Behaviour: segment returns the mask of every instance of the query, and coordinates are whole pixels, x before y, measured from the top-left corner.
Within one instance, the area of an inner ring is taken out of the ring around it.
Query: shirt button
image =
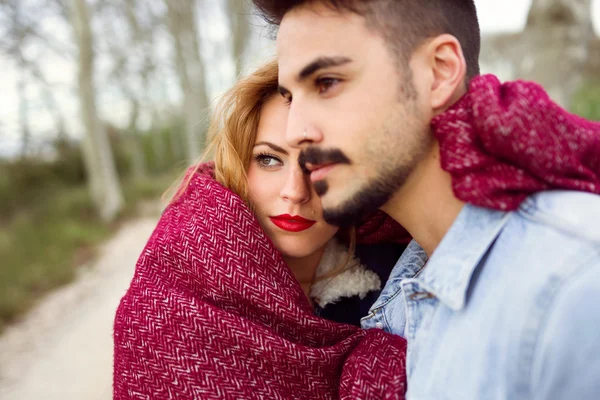
[[[381,322],[377,322],[375,325],[376,328],[379,329],[383,329],[383,323]]]

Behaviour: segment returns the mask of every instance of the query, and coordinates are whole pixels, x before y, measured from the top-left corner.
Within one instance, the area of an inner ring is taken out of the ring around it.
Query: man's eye
[[[325,93],[339,82],[339,79],[333,78],[320,78],[316,80],[316,84],[319,92],[321,94]]]

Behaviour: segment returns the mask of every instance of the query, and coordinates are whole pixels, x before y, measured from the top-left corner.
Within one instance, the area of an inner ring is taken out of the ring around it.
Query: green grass
[[[30,308],[40,296],[57,287],[69,282],[75,277],[77,266],[94,258],[96,246],[110,236],[118,228],[119,223],[135,214],[136,204],[143,199],[158,199],[176,177],[172,174],[166,174],[160,177],[154,177],[142,182],[123,184],[126,206],[119,220],[115,223],[108,225],[104,224],[96,217],[86,187],[81,187],[48,189],[41,200],[36,202],[35,206],[19,212],[9,218],[4,217],[0,224],[0,330]]]
[[[574,96],[572,104],[571,111],[587,119],[595,121],[600,121],[600,81],[594,81],[592,82],[587,82]]]

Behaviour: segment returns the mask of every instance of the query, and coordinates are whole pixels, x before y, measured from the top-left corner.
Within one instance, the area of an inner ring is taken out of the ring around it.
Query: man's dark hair
[[[344,10],[356,13],[364,17],[369,28],[383,36],[393,52],[405,67],[416,48],[427,39],[446,33],[455,36],[460,43],[464,54],[467,66],[467,80],[471,79],[479,74],[480,30],[474,0],[253,0],[256,7],[265,20],[274,25],[279,25],[285,14],[295,8],[304,4],[313,3],[321,3],[340,11]]]

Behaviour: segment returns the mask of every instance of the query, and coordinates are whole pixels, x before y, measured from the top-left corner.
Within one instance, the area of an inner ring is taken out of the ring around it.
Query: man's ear
[[[429,56],[429,61],[433,77],[430,89],[430,106],[436,113],[445,110],[459,98],[465,92],[466,63],[462,48],[459,42],[454,36],[447,34],[443,34],[430,41],[427,46],[427,52]]]

